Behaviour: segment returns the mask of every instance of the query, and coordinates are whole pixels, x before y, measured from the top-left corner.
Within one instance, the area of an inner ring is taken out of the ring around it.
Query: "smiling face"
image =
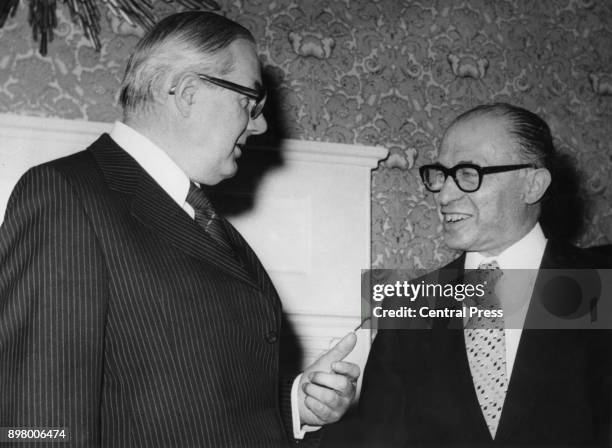
[[[451,176],[447,178],[441,191],[433,194],[443,220],[443,236],[448,247],[459,250],[479,252],[486,256],[497,255],[524,236],[533,226],[537,220],[537,213],[525,202],[526,180],[527,169],[484,175],[479,190],[469,193],[463,192],[457,186]],[[460,163],[473,163],[482,167],[490,166],[522,163],[517,147],[517,143],[507,130],[508,125],[505,119],[498,117],[483,115],[470,118],[455,124],[447,132],[442,141],[438,162],[448,168]]]
[[[263,114],[255,119],[250,119],[250,110],[253,104],[246,96],[231,90],[217,86],[200,79],[196,79],[192,103],[184,125],[179,159],[178,163],[191,179],[206,185],[214,185],[235,175],[238,169],[237,160],[241,155],[248,137],[265,132],[268,126]],[[233,41],[225,51],[234,63],[231,71],[223,76],[212,73],[206,73],[246,87],[255,88],[261,85],[260,63],[256,53],[254,44],[244,39]]]

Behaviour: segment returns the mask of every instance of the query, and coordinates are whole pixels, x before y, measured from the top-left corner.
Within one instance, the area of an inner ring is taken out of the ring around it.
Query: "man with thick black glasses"
[[[442,222],[442,233],[446,246],[462,252],[454,262],[414,283],[444,282],[465,286],[469,275],[478,280],[484,293],[472,303],[483,313],[473,320],[459,301],[438,296],[432,310],[455,312],[428,316],[410,329],[379,329],[365,369],[359,412],[358,434],[351,446],[411,447],[416,446],[611,446],[612,358],[610,330],[568,330],[555,327],[565,316],[548,314],[545,330],[537,318],[542,299],[552,314],[565,292],[558,287],[552,297],[542,286],[545,272],[560,268],[581,275],[588,268],[605,268],[608,263],[572,246],[546,238],[538,222],[542,200],[551,181],[551,163],[555,155],[549,126],[537,115],[519,107],[501,103],[476,107],[455,118],[443,137],[437,161],[419,168],[423,184],[434,196]]]
[[[186,12],[168,16],[146,33],[129,60],[119,96],[125,117],[83,152],[34,168],[22,177],[11,197],[0,236],[0,427],[66,428],[72,446],[145,447],[281,447],[303,437],[305,432],[340,419],[354,396],[359,367],[341,360],[354,348],[355,334],[349,334],[299,376],[283,376],[279,370],[281,302],[262,264],[237,231],[213,208],[205,189],[235,175],[248,137],[266,132],[267,124],[262,112],[266,99],[253,35],[242,26],[222,16],[205,12]]]

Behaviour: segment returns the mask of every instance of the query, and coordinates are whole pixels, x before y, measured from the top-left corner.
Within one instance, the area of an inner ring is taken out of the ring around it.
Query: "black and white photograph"
[[[604,0],[0,0],[0,446],[304,448],[521,447],[612,447],[612,3]]]

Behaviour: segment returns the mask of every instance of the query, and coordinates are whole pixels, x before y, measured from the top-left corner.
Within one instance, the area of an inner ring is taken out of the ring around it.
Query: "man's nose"
[[[449,175],[445,180],[441,190],[435,195],[435,199],[439,205],[446,205],[453,201],[458,199],[466,193],[459,189],[453,177]]]
[[[254,119],[250,119],[248,129],[251,135],[257,135],[265,133],[268,127],[267,122],[265,118],[263,113],[258,116],[258,117]]]

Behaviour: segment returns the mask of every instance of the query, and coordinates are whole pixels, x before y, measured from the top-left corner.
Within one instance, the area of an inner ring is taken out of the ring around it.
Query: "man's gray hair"
[[[219,58],[219,53],[235,41],[241,39],[255,42],[254,38],[248,30],[236,22],[214,13],[201,11],[175,13],[163,19],[150,29],[138,43],[128,62],[120,90],[119,101],[126,116],[138,110],[146,110],[148,105],[154,101],[156,95],[163,94],[167,86],[167,80],[189,71],[208,70],[221,75],[229,72],[235,62],[229,57]]]

